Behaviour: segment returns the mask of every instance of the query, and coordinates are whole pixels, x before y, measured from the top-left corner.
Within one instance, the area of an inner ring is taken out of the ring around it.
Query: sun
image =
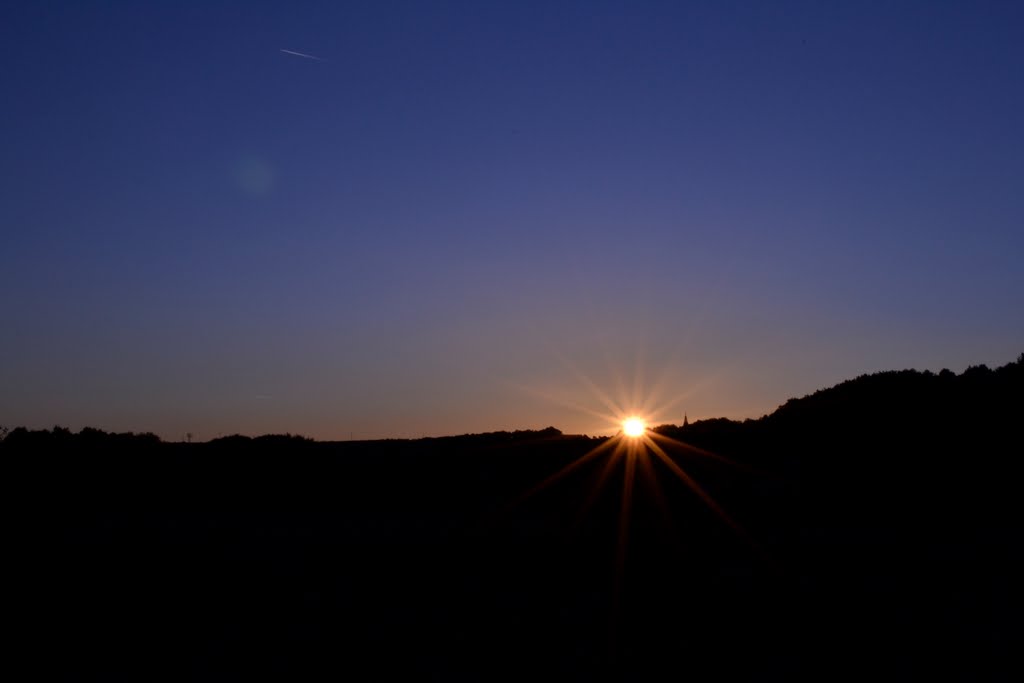
[[[622,427],[623,432],[626,436],[635,438],[643,436],[646,430],[646,424],[642,419],[633,417],[623,420]]]

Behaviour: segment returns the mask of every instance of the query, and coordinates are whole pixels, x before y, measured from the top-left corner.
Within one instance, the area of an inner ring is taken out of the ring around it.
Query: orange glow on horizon
[[[622,573],[628,544],[630,520],[638,484],[646,484],[647,494],[663,512],[669,512],[659,472],[679,482],[742,540],[751,545],[752,541],[716,500],[685,470],[682,458],[709,459],[730,467],[738,466],[728,458],[673,438],[656,426],[672,413],[677,413],[679,403],[690,397],[689,391],[664,400],[664,382],[669,373],[663,373],[653,388],[645,389],[640,362],[630,388],[619,372],[613,372],[617,391],[608,391],[566,360],[566,365],[575,375],[585,390],[604,410],[583,403],[576,397],[566,397],[539,391],[533,393],[601,420],[607,428],[617,428],[613,435],[601,439],[591,450],[552,473],[520,496],[512,505],[521,503],[587,466],[598,466],[596,476],[579,512],[580,519],[585,515],[613,478],[613,472],[622,471],[622,484],[618,525],[617,574]]]
[[[663,514],[671,514],[663,485],[665,476],[680,483],[743,542],[752,547],[756,545],[743,529],[685,468],[684,459],[712,460],[728,467],[739,466],[728,458],[673,438],[655,425],[679,409],[675,407],[690,395],[685,392],[665,402],[659,395],[661,386],[646,392],[638,375],[630,392],[621,381],[617,392],[608,392],[578,370],[577,377],[591,396],[607,410],[596,409],[579,401],[539,392],[544,397],[602,420],[607,427],[616,427],[614,434],[600,439],[594,448],[555,471],[520,496],[511,506],[518,505],[583,468],[597,466],[595,477],[577,515],[577,524],[585,516],[615,477],[616,472],[622,473],[615,558],[616,592],[624,572],[634,505],[641,488]]]

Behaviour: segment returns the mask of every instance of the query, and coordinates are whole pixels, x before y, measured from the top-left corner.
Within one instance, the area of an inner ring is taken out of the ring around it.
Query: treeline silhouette
[[[8,450],[55,449],[65,449],[69,448],[93,450],[100,453],[108,449],[117,450],[147,448],[161,443],[160,437],[152,433],[112,433],[86,426],[76,433],[64,427],[56,426],[52,429],[30,430],[23,427],[18,427],[9,431],[5,428],[0,428],[0,447],[6,446]]]
[[[229,436],[202,443],[163,442],[151,434],[110,434],[94,429],[10,430],[0,442],[0,456],[17,491],[19,525],[33,542],[31,579],[25,583],[37,614],[48,614],[41,642],[62,657],[44,662],[58,679],[224,680],[267,675],[287,679],[338,677],[464,680],[660,680],[676,678],[761,680],[908,679],[1018,680],[1024,564],[1020,442],[1024,397],[1024,356],[996,370],[977,365],[961,373],[903,371],[868,374],[789,402],[758,420],[713,419],[653,428],[668,459],[701,487],[698,493],[658,457],[612,458],[609,440],[546,429],[405,440],[319,442],[297,435]]]
[[[684,439],[723,451],[752,453],[764,439],[795,439],[801,443],[822,438],[834,440],[840,435],[858,440],[877,432],[909,434],[943,421],[947,432],[962,432],[964,426],[984,430],[986,423],[1015,419],[1020,405],[1019,387],[1024,375],[1024,353],[1014,362],[993,370],[984,365],[971,366],[958,375],[947,369],[938,372],[909,370],[869,373],[801,398],[792,398],[772,413],[756,420],[735,421],[725,418],[699,420],[685,425],[664,424],[651,428],[658,433]],[[154,433],[112,433],[86,426],[77,433],[57,425],[52,430],[0,427],[0,444],[13,449],[57,447],[148,447],[162,441]],[[563,436],[555,426],[539,430],[518,430],[413,439],[418,442],[459,440],[486,443],[532,440]],[[214,438],[207,443],[228,447],[271,444],[288,445],[314,441],[306,436],[287,433],[251,437],[237,434]],[[406,439],[387,439],[382,441],[411,441]]]
[[[164,443],[158,436],[150,432],[136,433],[131,432],[113,433],[86,426],[76,433],[67,428],[58,425],[51,429],[31,430],[21,426],[11,430],[0,426],[0,445],[5,443],[10,450],[61,448],[96,449],[101,453],[104,449],[145,448]],[[562,432],[553,426],[538,430],[501,431],[438,437],[424,437],[417,440],[421,442],[439,441],[445,443],[456,441],[471,441],[475,443],[502,443],[549,439],[562,436]],[[293,446],[315,442],[311,438],[296,434],[286,433],[282,434],[267,434],[254,437],[238,434],[217,437],[206,443],[222,448],[243,448],[251,446]],[[385,439],[384,441],[408,441],[405,439]]]

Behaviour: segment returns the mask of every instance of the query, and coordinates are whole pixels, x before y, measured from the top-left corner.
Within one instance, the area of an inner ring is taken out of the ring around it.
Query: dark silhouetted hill
[[[667,462],[648,453],[614,459],[608,438],[564,435],[555,428],[411,440],[318,442],[296,435],[230,436],[203,443],[165,443],[151,435],[13,429],[0,442],[16,525],[29,542],[15,561],[27,569],[16,585],[44,652],[37,674],[60,680],[238,680],[257,676],[283,679],[586,680],[1018,680],[1024,565],[1020,452],[1024,356],[1001,368],[971,367],[961,374],[902,371],[866,375],[787,403],[758,421],[705,420],[656,428]],[[697,492],[673,468],[700,485]]]

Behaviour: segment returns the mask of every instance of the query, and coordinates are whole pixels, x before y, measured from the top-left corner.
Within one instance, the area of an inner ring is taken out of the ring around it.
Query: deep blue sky
[[[1024,349],[1024,2],[385,2],[363,3],[5,2],[0,10],[0,152],[2,255],[0,274],[0,424],[157,432],[166,438],[291,431],[321,438],[399,437],[554,426],[570,432],[608,432],[599,391],[620,402],[676,399],[658,418],[758,417],[787,399],[868,371],[1006,364]]]

